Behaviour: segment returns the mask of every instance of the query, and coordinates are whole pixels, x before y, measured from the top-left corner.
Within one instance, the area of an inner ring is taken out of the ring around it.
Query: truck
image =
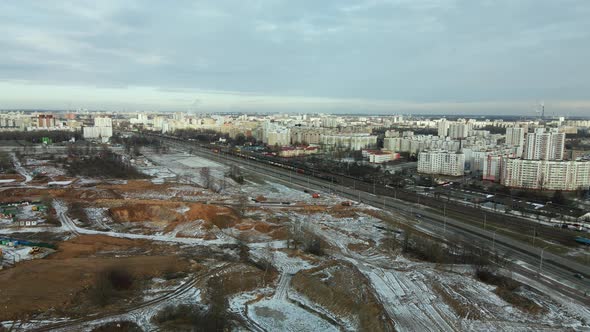
[[[575,240],[576,242],[587,245],[590,245],[590,239],[583,237],[576,237]]]
[[[313,193],[312,196],[314,198],[320,198],[320,194],[318,193]]]

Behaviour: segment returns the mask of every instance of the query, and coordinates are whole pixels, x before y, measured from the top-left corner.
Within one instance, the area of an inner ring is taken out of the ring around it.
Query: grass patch
[[[546,312],[546,309],[545,309],[530,299],[519,294],[518,290],[526,286],[513,279],[485,269],[479,269],[475,271],[477,279],[487,284],[497,286],[495,293],[506,302],[523,311],[532,314],[540,314]]]
[[[358,329],[362,331],[389,331],[394,330],[382,305],[375,297],[368,281],[358,270],[349,264],[345,263],[338,264],[334,263],[329,263],[323,266],[299,272],[292,278],[292,287],[297,291],[328,310],[338,317],[351,317],[358,322]]]
[[[474,310],[471,306],[459,300],[451,295],[449,291],[439,284],[434,284],[433,289],[436,293],[440,295],[444,302],[452,308],[459,317],[464,318],[469,318],[475,320],[480,320],[481,316],[478,311]]]

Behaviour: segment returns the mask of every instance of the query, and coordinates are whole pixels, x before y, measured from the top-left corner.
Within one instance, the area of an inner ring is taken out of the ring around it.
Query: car
[[[583,274],[578,273],[574,274],[575,277],[579,279],[584,279],[584,276],[582,275]]]

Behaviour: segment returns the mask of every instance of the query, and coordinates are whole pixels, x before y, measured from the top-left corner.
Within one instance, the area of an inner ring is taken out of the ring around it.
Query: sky
[[[376,113],[516,114],[533,115],[543,101],[548,115],[590,115],[590,0],[292,0],[136,1],[132,0],[70,1],[0,1],[0,108],[86,109],[213,112],[218,111],[287,112]]]

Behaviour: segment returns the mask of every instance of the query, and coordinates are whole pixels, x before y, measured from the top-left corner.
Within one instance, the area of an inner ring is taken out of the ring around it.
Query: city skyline
[[[31,109],[37,108],[66,109],[78,108],[120,110],[228,112],[286,112],[454,114],[516,114],[534,116],[539,103],[544,100],[548,115],[583,116],[590,108],[587,58],[590,54],[589,3],[582,1],[554,2],[542,1],[463,3],[456,1],[366,1],[299,2],[259,1],[252,5],[232,1],[191,3],[179,1],[176,6],[147,3],[105,1],[100,3],[32,2],[4,3],[0,5],[0,29],[5,37],[0,43],[4,51],[0,56],[0,108]]]

